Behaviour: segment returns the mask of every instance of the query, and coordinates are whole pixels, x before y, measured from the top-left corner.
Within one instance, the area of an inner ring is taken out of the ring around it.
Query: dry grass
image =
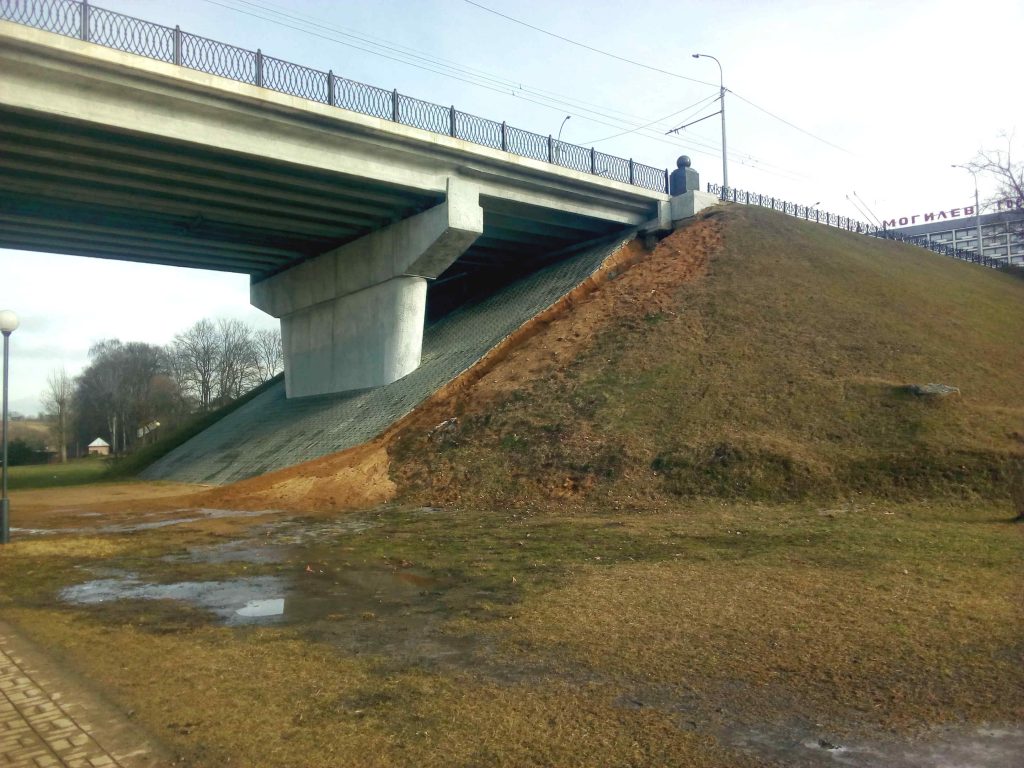
[[[1010,479],[1010,497],[1012,506],[1017,515],[1017,520],[1024,520],[1024,460],[1020,460],[1017,464],[1012,473]]]

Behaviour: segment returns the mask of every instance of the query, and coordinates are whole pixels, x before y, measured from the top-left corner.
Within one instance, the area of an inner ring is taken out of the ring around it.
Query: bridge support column
[[[464,181],[449,177],[446,202],[251,285],[251,304],[281,319],[287,397],[296,397],[347,391],[389,384],[415,370],[420,364],[428,279],[436,278],[472,245],[484,229],[478,189]]]

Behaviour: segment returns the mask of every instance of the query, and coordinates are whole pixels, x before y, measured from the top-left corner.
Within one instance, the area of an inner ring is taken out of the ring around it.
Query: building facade
[[[998,206],[1002,209],[980,216],[981,232],[983,241],[982,256],[1002,260],[1009,265],[1024,266],[1024,200],[1007,206],[1011,200]],[[954,217],[942,217],[920,224],[899,227],[895,230],[904,235],[927,238],[928,244],[944,244],[955,248],[978,252],[977,222],[971,208],[971,214]]]

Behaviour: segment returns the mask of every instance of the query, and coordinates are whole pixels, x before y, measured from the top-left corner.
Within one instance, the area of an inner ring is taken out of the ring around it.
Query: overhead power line
[[[694,108],[701,109],[709,102],[718,98],[718,94],[714,94],[695,103],[662,117],[632,129],[599,139],[592,140],[584,142],[584,144],[595,144],[648,128],[657,124],[662,123],[669,119]]]
[[[495,92],[554,110],[575,110],[577,115],[596,124],[616,129],[627,128],[601,141],[636,132],[645,138],[698,154],[714,157],[721,151],[719,147],[689,136],[684,142],[650,130],[656,125],[681,112],[717,98],[717,92],[695,104],[653,121],[641,122],[645,119],[617,110],[534,88],[389,41],[376,39],[324,23],[316,18],[294,14],[270,3],[261,3],[254,0],[203,0],[209,4],[363,52]],[[730,151],[730,157],[736,156],[738,162],[780,177],[793,178],[793,170],[774,166],[751,155]],[[236,7],[241,4],[264,13]],[[624,118],[600,110],[621,114]]]
[[[514,92],[522,91],[571,105],[575,108],[595,108],[620,115],[629,120],[638,121],[646,120],[621,110],[534,86],[528,86],[511,79],[385,39],[343,27],[326,23],[316,17],[297,13],[271,2],[260,3],[253,0],[226,0],[234,4],[240,4],[314,28],[331,32],[356,41],[394,53],[399,56],[415,59],[494,84],[504,93],[506,88]],[[363,51],[382,56],[381,52],[368,50],[345,41],[321,35],[239,8],[214,0],[203,0],[211,4],[333,41]],[[393,61],[419,66],[404,59],[385,56]],[[429,71],[448,76],[431,69]]]
[[[742,101],[776,120],[818,141],[845,153],[850,154],[854,154],[849,150],[812,133],[806,130],[754,103],[741,95],[730,90],[733,95]]]
[[[570,44],[619,61],[676,78],[714,87],[719,87],[713,83],[689,77],[612,53],[563,36],[500,12],[472,0],[463,1],[484,11]]]
[[[472,0],[463,0],[468,4],[512,22],[565,42],[626,63],[676,78],[687,80],[715,87],[720,87],[713,83],[689,77],[657,67],[645,64],[563,36],[500,12]],[[812,133],[756,104],[730,89],[734,96],[767,115],[804,134],[840,151],[852,154],[849,150]]]

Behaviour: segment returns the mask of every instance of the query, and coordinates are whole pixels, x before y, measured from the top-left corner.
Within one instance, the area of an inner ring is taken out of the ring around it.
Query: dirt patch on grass
[[[11,527],[21,529],[58,529],[97,525],[101,517],[104,524],[133,518],[140,513],[149,514],[163,510],[171,511],[191,503],[206,487],[197,485],[163,482],[132,482],[128,483],[94,483],[56,488],[12,491],[10,497]]]

